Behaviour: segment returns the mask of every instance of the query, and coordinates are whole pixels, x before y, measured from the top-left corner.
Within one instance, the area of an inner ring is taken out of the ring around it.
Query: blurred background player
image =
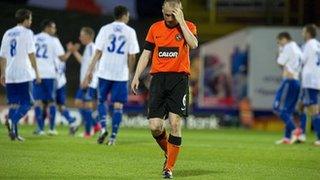
[[[49,110],[49,128],[48,135],[55,135],[58,133],[55,129],[55,122],[56,106],[55,102],[56,84],[56,79],[57,75],[55,63],[57,57],[62,61],[66,61],[71,54],[70,52],[65,53],[65,52],[60,42],[56,40],[54,36],[56,32],[56,25],[54,21],[48,20],[44,20],[41,24],[42,32],[34,36],[35,40],[37,62],[41,79],[41,83],[39,84],[34,83],[33,91],[33,95],[35,100],[35,117],[39,128],[35,132],[35,134],[40,135],[44,135],[44,129],[47,107]]]
[[[59,57],[56,57],[55,60],[56,60],[55,63],[57,76],[56,81],[56,92],[55,98],[58,109],[61,114],[67,121],[69,125],[69,131],[70,135],[74,135],[78,128],[77,126],[76,119],[76,118],[71,116],[69,111],[66,106],[66,85],[67,81],[65,73],[66,69],[66,63],[65,61],[61,61]],[[57,36],[53,36],[57,44],[61,44],[61,43]]]
[[[85,46],[84,52],[82,56],[78,50],[80,45],[73,45],[73,47],[70,47],[72,52],[76,59],[81,65],[80,74],[80,86],[77,92],[75,100],[75,104],[79,109],[81,115],[84,122],[85,127],[85,131],[83,135],[86,139],[87,138],[91,137],[91,128],[93,124],[94,130],[96,132],[100,130],[100,125],[93,119],[92,115],[93,111],[96,106],[97,94],[98,79],[95,72],[93,75],[92,80],[88,87],[80,87],[85,78],[86,73],[90,64],[90,60],[92,60],[93,54],[95,51],[95,46],[93,42],[95,35],[95,33],[93,29],[89,27],[83,27],[80,32],[79,41],[80,39],[81,44]],[[96,69],[98,64],[97,64],[95,68]]]
[[[298,45],[292,39],[288,32],[281,32],[277,37],[279,48],[279,55],[277,59],[277,63],[282,67],[282,77],[283,79],[276,93],[274,102],[273,107],[278,116],[282,119],[285,124],[285,131],[284,138],[276,142],[276,144],[290,144],[292,132],[296,129],[293,119],[293,113],[295,112],[295,108],[298,100],[300,89],[300,85],[299,76],[301,71],[302,65],[301,59],[302,57],[302,53]],[[299,132],[299,129],[295,130]]]
[[[3,37],[0,51],[1,73],[1,84],[6,87],[6,93],[9,106],[9,112],[8,119],[6,123],[11,140],[15,140],[23,141],[24,139],[18,135],[18,122],[28,111],[32,105],[32,98],[30,90],[32,85],[32,81],[36,78],[35,82],[40,84],[40,80],[35,57],[35,47],[32,30],[29,29],[32,23],[32,12],[26,9],[18,9],[14,15],[18,25],[6,31]]]
[[[313,127],[316,133],[317,139],[314,144],[320,147],[320,118],[318,101],[320,89],[320,44],[318,40],[316,40],[317,32],[317,27],[312,24],[308,24],[303,28],[302,35],[305,41],[305,44],[303,49],[302,62],[303,66],[302,73],[302,91],[303,103],[307,113],[311,115]]]
[[[99,67],[98,65],[97,75],[99,79],[98,86],[98,107],[101,130],[98,140],[99,145],[103,143],[108,134],[106,127],[106,119],[107,113],[105,104],[108,94],[111,93],[111,103],[113,104],[112,121],[112,132],[107,145],[113,145],[115,141],[122,118],[123,108],[123,104],[127,102],[128,94],[127,83],[129,79],[129,69],[132,73],[136,55],[139,51],[139,47],[135,30],[127,25],[129,18],[129,13],[127,8],[123,6],[118,6],[114,8],[114,17],[115,21],[102,27],[100,30],[95,42],[96,47],[96,51],[87,73],[83,86],[87,87],[94,71],[94,68],[99,60]]]
[[[152,58],[152,62],[150,74],[153,75],[150,86],[150,94],[148,110],[149,127],[154,138],[165,154],[165,161],[163,169],[163,178],[173,178],[172,173],[173,169],[179,153],[182,140],[181,135],[182,117],[188,117],[188,111],[189,88],[188,84],[190,71],[189,48],[193,49],[198,47],[197,33],[196,26],[189,21],[185,21],[180,0],[165,0],[162,9],[164,20],[154,23],[150,28],[147,35],[144,49],[140,57],[131,87],[135,94],[139,84],[139,77],[148,64],[148,60]],[[171,128],[171,132],[168,138],[164,125],[164,120],[168,117]]]

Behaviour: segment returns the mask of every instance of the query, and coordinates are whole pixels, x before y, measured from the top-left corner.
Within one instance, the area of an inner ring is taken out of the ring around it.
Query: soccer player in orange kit
[[[152,135],[165,154],[165,163],[163,169],[163,178],[173,178],[172,173],[181,145],[181,133],[182,117],[188,117],[188,105],[189,89],[188,85],[190,70],[189,49],[197,48],[198,44],[196,26],[189,21],[185,21],[180,0],[165,0],[162,9],[164,19],[155,23],[151,26],[147,35],[144,49],[140,57],[134,77],[131,86],[134,93],[136,93],[139,83],[139,78],[142,72],[147,66],[149,59],[152,59],[151,69],[150,73],[152,76],[150,87],[150,100],[148,106],[148,113],[149,125]],[[164,120],[168,118],[171,129],[169,136],[168,136],[164,127]]]

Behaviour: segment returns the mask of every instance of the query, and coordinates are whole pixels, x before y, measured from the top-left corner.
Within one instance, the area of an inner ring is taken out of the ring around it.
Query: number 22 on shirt
[[[48,58],[47,53],[47,45],[45,44],[41,44],[37,43],[35,44],[36,48],[36,57],[38,58],[42,58],[46,59]]]

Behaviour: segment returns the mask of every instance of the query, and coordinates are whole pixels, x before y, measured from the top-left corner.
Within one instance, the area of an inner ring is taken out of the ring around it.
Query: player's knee
[[[181,126],[182,124],[180,119],[179,119],[175,121],[171,121],[170,125],[171,124],[172,133],[177,133],[181,131]]]
[[[9,108],[15,109],[18,108],[19,105],[17,104],[9,104]]]
[[[113,108],[116,109],[123,109],[123,104],[118,102],[116,102],[113,104]]]
[[[67,108],[63,105],[58,105],[58,108],[59,112],[62,112]]]
[[[93,109],[93,102],[85,102],[84,104],[84,108],[91,109]]]
[[[149,126],[151,131],[157,133],[157,132],[160,133],[162,132],[162,127],[160,125],[154,124],[150,124]]]
[[[160,122],[156,120],[150,119],[149,122],[149,127],[151,131],[152,135],[156,136],[157,135],[161,134],[163,130],[163,124]]]
[[[83,106],[83,104],[81,100],[75,100],[74,103],[77,108],[82,108]]]
[[[49,103],[48,101],[48,106],[55,106],[56,105],[54,101],[50,101]]]
[[[37,100],[38,101],[35,101],[34,105],[38,107],[43,107],[44,105],[45,104],[41,101]]]
[[[304,111],[304,105],[301,103],[299,103],[298,106],[298,111],[299,113],[303,113]]]
[[[312,115],[311,116],[319,114],[319,109],[318,105],[312,105],[307,108],[308,114]]]

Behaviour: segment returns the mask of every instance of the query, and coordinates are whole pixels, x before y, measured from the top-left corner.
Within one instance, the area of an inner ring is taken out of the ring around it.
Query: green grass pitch
[[[96,137],[89,140],[67,136],[67,127],[58,127],[59,135],[54,137],[45,136],[37,137],[32,135],[33,126],[21,126],[21,133],[27,140],[23,143],[10,141],[5,128],[1,124],[0,129],[0,179],[126,179],[161,179],[161,170],[163,162],[163,156],[160,150],[151,137],[148,129],[133,129],[125,128],[121,129],[116,146],[96,145]],[[307,143],[294,145],[274,145],[274,141],[281,137],[280,133],[261,132],[231,129],[233,130],[183,130],[183,145],[174,173],[174,179],[301,179],[320,179],[320,148],[312,145],[314,138],[310,133]]]

